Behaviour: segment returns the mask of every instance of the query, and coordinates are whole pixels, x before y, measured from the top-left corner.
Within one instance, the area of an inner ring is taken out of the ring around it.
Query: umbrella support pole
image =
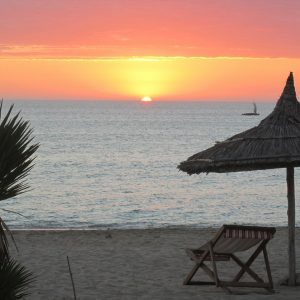
[[[288,285],[291,286],[295,286],[296,284],[296,268],[295,241],[295,198],[294,175],[294,167],[287,167],[287,186],[288,208],[288,230],[289,246],[288,250],[289,260],[289,270]]]

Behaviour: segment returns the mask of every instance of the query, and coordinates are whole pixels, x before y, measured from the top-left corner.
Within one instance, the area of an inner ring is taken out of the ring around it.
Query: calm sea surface
[[[15,112],[22,109],[22,116],[30,121],[34,130],[35,140],[41,144],[37,154],[36,165],[28,177],[32,190],[15,198],[0,203],[0,207],[22,213],[24,217],[1,210],[1,216],[11,228],[136,228],[179,226],[217,226],[224,223],[239,223],[287,225],[287,209],[285,169],[223,174],[196,175],[190,176],[177,170],[177,164],[191,155],[233,135],[254,126],[272,110],[275,103],[258,103],[258,109],[261,115],[257,117],[240,116],[242,112],[252,111],[252,103],[204,103],[188,102],[184,103],[92,102],[62,102],[29,101],[15,103]],[[300,226],[300,173],[296,168],[296,223]],[[9,107],[9,102],[5,102],[5,109]]]

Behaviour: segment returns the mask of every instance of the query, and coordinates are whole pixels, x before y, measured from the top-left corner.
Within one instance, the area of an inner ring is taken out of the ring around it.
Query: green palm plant
[[[32,144],[33,139],[32,134],[32,130],[28,121],[25,121],[21,118],[19,113],[12,115],[13,106],[12,104],[6,114],[2,119],[3,100],[0,104],[0,201],[9,199],[25,192],[29,187],[25,179],[32,168],[35,157],[33,156],[39,146],[38,144]],[[9,233],[14,243],[13,235],[1,217],[0,219],[0,298],[9,300],[12,299],[20,299],[27,295],[28,286],[33,280],[33,275],[18,263],[9,257],[8,238]]]
[[[34,159],[33,155],[40,145],[37,144],[30,145],[33,139],[32,130],[29,126],[29,122],[22,119],[19,113],[10,118],[13,107],[12,105],[3,119],[2,118],[2,106],[3,102],[1,102],[0,107],[0,201],[13,197],[22,193],[28,189],[29,187],[23,179],[27,176],[28,172],[32,169],[33,165],[32,163]]]
[[[2,118],[3,101],[1,101],[0,106],[0,201],[14,197],[25,192],[29,187],[26,182],[25,178],[33,167],[34,154],[40,145],[36,144],[32,144],[33,137],[32,136],[32,130],[28,121],[24,121],[20,116],[20,112],[13,116],[12,115],[13,105],[11,105],[6,115]],[[0,219],[0,256],[8,257],[8,240],[6,236],[6,232],[10,232],[2,219]]]
[[[0,263],[0,299],[6,300],[10,300],[21,299],[29,295],[28,290],[28,286],[33,282],[34,278],[32,273],[26,269],[13,259],[3,259]]]

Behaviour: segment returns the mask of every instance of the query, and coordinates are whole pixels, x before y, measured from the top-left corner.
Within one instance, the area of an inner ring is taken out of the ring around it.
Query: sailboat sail
[[[253,101],[254,110],[254,114],[257,114],[257,107],[255,103]]]
[[[259,113],[257,113],[257,107],[255,103],[253,101],[253,112],[249,113],[243,113],[242,115],[252,116],[255,115],[259,115]]]

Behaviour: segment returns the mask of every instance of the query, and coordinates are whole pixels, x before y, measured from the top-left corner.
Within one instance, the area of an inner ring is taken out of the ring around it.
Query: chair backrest
[[[221,253],[232,253],[247,250],[260,242],[264,240],[268,240],[272,239],[276,231],[274,227],[246,226],[240,225],[223,225],[220,230],[212,241],[214,251]]]

